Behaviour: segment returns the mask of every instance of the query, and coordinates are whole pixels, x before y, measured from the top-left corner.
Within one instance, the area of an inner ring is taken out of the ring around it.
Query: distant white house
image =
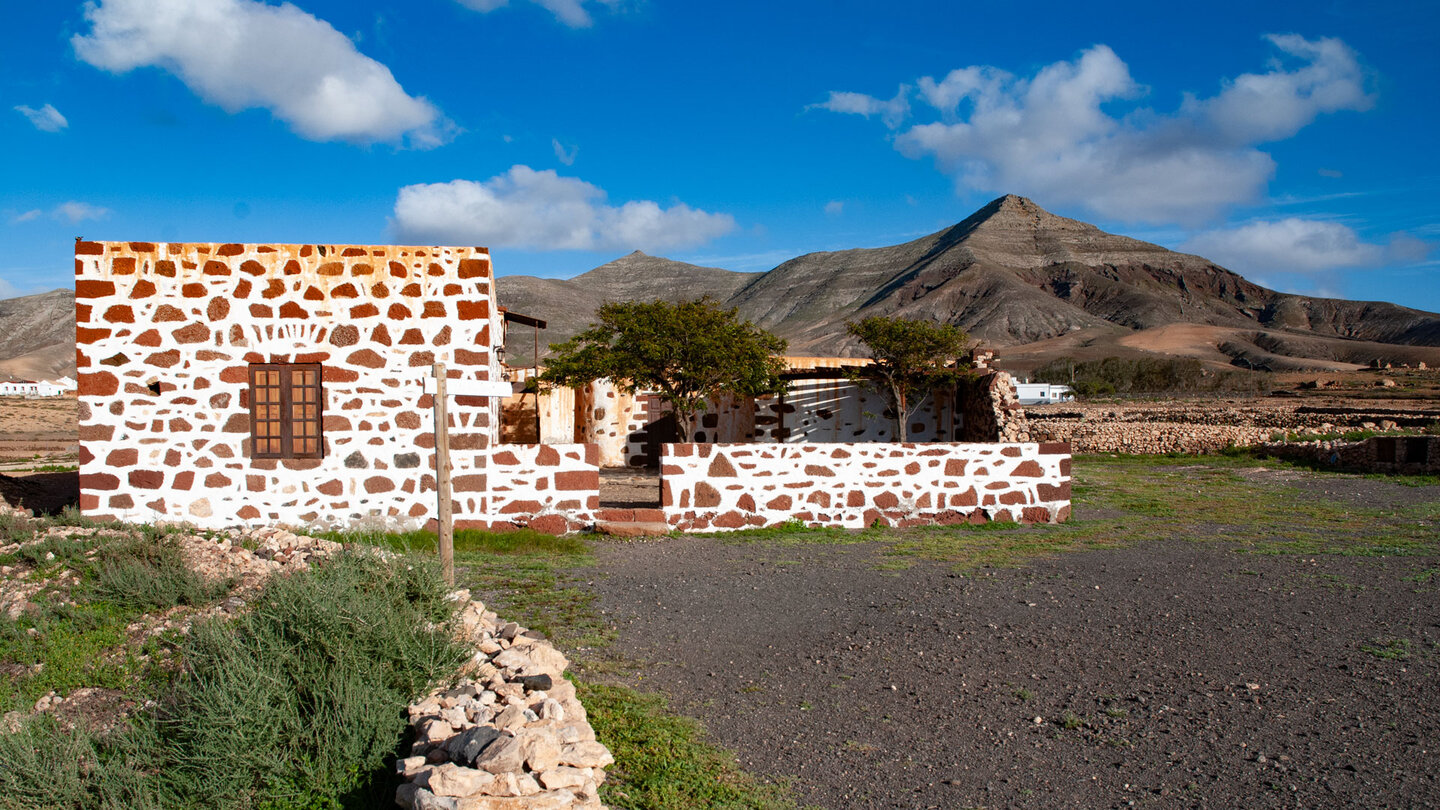
[[[48,381],[14,380],[0,382],[0,396],[57,396],[76,391],[78,387],[75,381],[63,376],[61,379],[53,382]]]
[[[1037,405],[1071,401],[1075,399],[1074,391],[1070,386],[1058,384],[1038,383],[1016,383],[1017,399],[1021,405]]]

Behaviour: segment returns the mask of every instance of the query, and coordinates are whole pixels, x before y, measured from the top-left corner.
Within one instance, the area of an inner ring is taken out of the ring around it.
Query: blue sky
[[[1440,309],[1440,54],[1440,6],[1432,1],[1160,4],[861,2],[854,0],[700,3],[665,0],[308,0],[282,5],[254,0],[108,0],[30,3],[5,0],[0,9],[9,36],[0,56],[0,143],[6,155],[0,187],[0,297],[70,286],[74,236],[113,240],[474,244],[490,246],[498,273],[569,277],[635,249],[734,270],[765,270],[802,252],[899,243],[954,223],[1001,193],[1021,193],[1055,213],[1205,256],[1276,289]]]

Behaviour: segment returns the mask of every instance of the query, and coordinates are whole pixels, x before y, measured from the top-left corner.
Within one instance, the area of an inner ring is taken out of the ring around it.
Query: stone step
[[[596,531],[605,534],[618,537],[664,536],[670,534],[671,528],[666,522],[652,521],[596,521],[595,526]]]
[[[623,508],[606,508],[596,512],[596,521],[611,522],[655,522],[664,523],[666,519],[663,510],[652,508],[627,509]]]

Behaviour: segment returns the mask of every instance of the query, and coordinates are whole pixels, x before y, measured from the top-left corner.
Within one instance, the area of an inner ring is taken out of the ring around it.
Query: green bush
[[[1096,361],[1079,362],[1071,358],[1060,358],[1036,369],[1033,376],[1035,381],[1071,385],[1078,396],[1089,397],[1116,394],[1168,393],[1260,393],[1270,390],[1272,382],[1270,375],[1251,371],[1233,371],[1209,372],[1199,360],[1191,358],[1149,358],[1133,359],[1109,357]]]
[[[195,625],[181,652],[184,668],[155,710],[112,738],[96,741],[34,725],[0,745],[0,807],[72,808],[103,807],[332,808],[374,804],[391,784],[385,761],[396,752],[406,730],[405,705],[458,666],[466,652],[449,637],[448,620],[454,610],[436,565],[426,559],[348,551],[308,571],[274,579],[250,610],[231,620],[216,618]]]
[[[94,595],[99,599],[136,612],[162,610],[179,605],[203,605],[221,597],[230,589],[231,582],[210,582],[188,567],[179,538],[172,534],[147,533],[100,547],[90,565],[94,581]]]

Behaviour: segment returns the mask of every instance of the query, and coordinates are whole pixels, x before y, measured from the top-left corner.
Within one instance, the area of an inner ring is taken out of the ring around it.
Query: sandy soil
[[[14,474],[46,466],[74,466],[78,457],[78,404],[76,398],[63,396],[38,398],[0,397],[0,472]]]

